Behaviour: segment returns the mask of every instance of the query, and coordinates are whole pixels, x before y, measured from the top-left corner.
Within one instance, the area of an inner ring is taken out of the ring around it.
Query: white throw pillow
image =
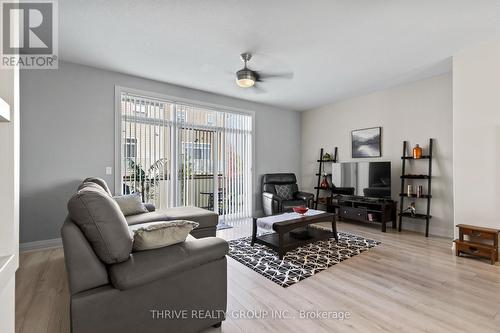
[[[126,216],[140,214],[149,212],[143,204],[142,202],[141,193],[133,193],[133,194],[118,196],[113,197],[118,204],[122,212]]]
[[[173,220],[175,221],[154,222],[128,227],[133,233],[134,242],[133,243],[133,250],[138,251],[154,249],[164,247],[185,241],[190,232],[199,225],[198,223],[184,220]]]

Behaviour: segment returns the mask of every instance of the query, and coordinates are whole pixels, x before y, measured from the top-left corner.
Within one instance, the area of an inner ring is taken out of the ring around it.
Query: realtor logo
[[[56,69],[58,64],[57,15],[57,2],[48,0],[29,0],[17,2],[9,1],[0,1],[2,25],[1,23],[1,62],[0,67],[7,68],[13,67],[19,65],[22,69],[37,68]]]

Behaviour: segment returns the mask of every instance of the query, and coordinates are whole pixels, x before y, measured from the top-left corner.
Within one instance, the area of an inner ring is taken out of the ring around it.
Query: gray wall
[[[22,243],[59,238],[59,229],[67,213],[66,203],[82,179],[88,176],[103,177],[114,189],[113,176],[105,176],[105,166],[114,166],[114,85],[161,93],[173,96],[255,111],[255,157],[254,202],[256,210],[260,210],[259,184],[261,175],[270,172],[294,172],[298,175],[300,170],[301,118],[299,113],[250,102],[99,69],[60,61],[59,70],[30,70],[21,73],[21,138],[20,239]]]

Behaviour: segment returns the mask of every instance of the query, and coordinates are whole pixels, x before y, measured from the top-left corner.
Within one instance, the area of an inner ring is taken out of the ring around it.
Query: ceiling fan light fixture
[[[238,79],[236,81],[239,87],[245,88],[249,88],[253,86],[254,86],[255,82],[254,80],[248,79]]]
[[[243,69],[237,72],[236,82],[239,87],[246,88],[252,87],[255,84],[256,78],[254,74],[251,70],[249,70],[246,68]]]

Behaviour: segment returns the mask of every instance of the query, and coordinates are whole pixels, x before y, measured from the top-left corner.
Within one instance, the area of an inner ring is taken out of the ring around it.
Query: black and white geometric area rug
[[[338,232],[339,242],[337,243],[334,238],[328,240],[312,242],[286,253],[282,261],[280,260],[277,253],[264,245],[258,244],[251,246],[251,236],[229,241],[229,256],[274,282],[285,288],[326,269],[329,267],[348,259],[380,244],[380,242],[355,235],[341,232]]]

